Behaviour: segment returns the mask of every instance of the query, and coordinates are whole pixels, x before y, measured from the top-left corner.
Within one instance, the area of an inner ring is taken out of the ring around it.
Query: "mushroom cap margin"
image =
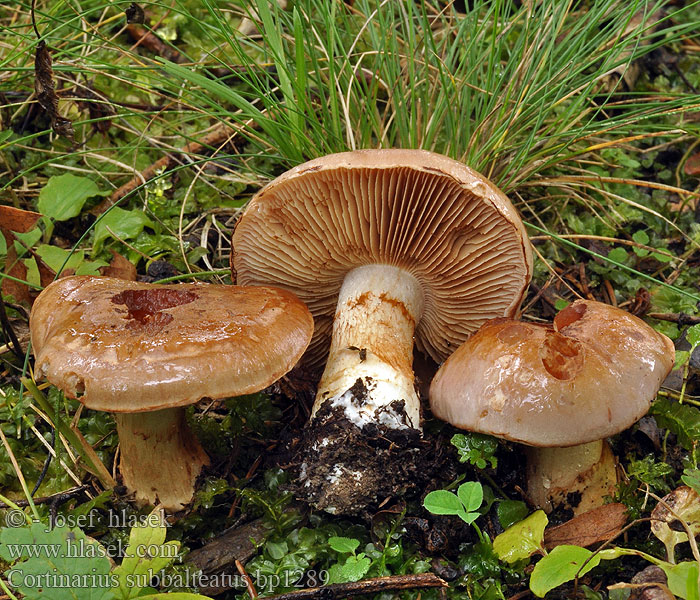
[[[30,320],[30,327],[37,377],[44,376],[71,397],[76,397],[89,408],[113,412],[143,412],[188,405],[204,397],[217,398],[253,393],[271,384],[291,369],[306,349],[313,330],[313,320],[305,306],[290,292],[270,288],[195,284],[156,285],[103,277],[73,276],[60,279],[47,286],[34,303]]]
[[[558,314],[552,327],[498,318],[487,323],[455,352],[441,367],[433,380],[430,390],[431,410],[435,416],[460,428],[539,447],[563,447],[587,443],[613,435],[629,427],[646,413],[662,382],[673,366],[674,348],[671,341],[638,318],[620,309],[593,301],[577,301]]]

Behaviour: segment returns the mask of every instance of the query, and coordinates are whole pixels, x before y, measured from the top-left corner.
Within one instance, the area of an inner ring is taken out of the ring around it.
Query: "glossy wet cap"
[[[531,276],[532,262],[529,243],[522,222],[507,197],[489,180],[455,160],[427,151],[388,149],[356,151],[325,156],[295,167],[266,186],[252,200],[233,233],[232,266],[239,284],[274,285],[293,291],[307,304],[315,318],[316,329],[310,351],[318,361],[325,356],[340,287],[347,272],[358,266],[379,263],[401,267],[417,278],[424,292],[424,311],[416,330],[416,347],[441,362],[487,319],[515,315]]]
[[[148,411],[191,404],[204,397],[217,398],[253,393],[271,384],[291,369],[307,347],[313,328],[312,318],[305,306],[290,292],[270,288],[190,284],[164,285],[140,283],[104,277],[67,277],[50,284],[35,301],[30,318],[31,340],[36,359],[35,373],[37,378],[44,376],[71,397],[78,397],[88,408],[116,412]]]
[[[646,413],[662,382],[673,366],[675,355],[673,342],[639,319],[622,310],[594,301],[577,301],[555,316],[554,327],[501,319],[488,322],[452,355],[438,371],[430,387],[430,404],[434,415],[458,427],[536,446],[568,446],[586,443],[615,434],[629,427]]]

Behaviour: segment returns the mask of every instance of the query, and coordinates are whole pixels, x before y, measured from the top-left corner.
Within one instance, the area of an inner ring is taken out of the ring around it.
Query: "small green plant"
[[[693,489],[700,494],[700,469],[694,468],[685,468],[681,479],[685,484]]]
[[[674,472],[674,469],[666,463],[661,461],[656,461],[654,456],[649,455],[639,460],[631,461],[627,468],[627,473],[630,478],[648,486],[651,491],[667,493],[671,489],[665,479]]]
[[[697,468],[698,461],[697,456],[697,450],[700,439],[700,409],[666,398],[660,398],[651,406],[650,413],[655,419],[658,425],[676,435],[678,443],[689,452],[689,457],[693,468]]]
[[[544,512],[539,510],[512,526],[494,539],[493,550],[501,560],[510,564],[514,564],[524,560],[535,554],[544,555],[536,564],[530,576],[530,590],[538,597],[543,597],[550,591],[565,583],[578,579],[596,567],[604,560],[613,560],[623,556],[637,556],[661,568],[668,578],[668,586],[673,594],[685,600],[700,600],[698,561],[686,561],[676,564],[662,560],[636,549],[617,547],[609,548],[595,552],[576,545],[560,545],[547,552],[544,547],[544,533],[548,520]]]
[[[543,546],[544,532],[548,519],[544,511],[538,510],[520,521],[512,525],[494,539],[493,548],[498,558],[510,564],[528,558],[537,552],[545,553]]]
[[[484,500],[484,491],[480,482],[466,482],[459,486],[456,494],[446,490],[436,490],[428,493],[424,499],[423,505],[430,513],[438,515],[452,515],[457,516],[475,529],[481,541],[486,540],[479,527],[475,524],[475,520],[481,515],[479,511]]]
[[[542,598],[551,590],[562,584],[580,577],[592,570],[604,560],[613,560],[623,556],[637,556],[661,568],[667,576],[667,586],[674,595],[685,600],[700,600],[698,561],[686,561],[676,564],[659,559],[639,550],[617,547],[607,549],[596,552],[574,545],[562,545],[556,547],[536,564],[530,579],[530,589],[537,596]]]
[[[328,543],[332,549],[345,557],[342,563],[337,563],[331,566],[328,573],[328,583],[339,583],[357,581],[361,579],[366,575],[370,568],[372,561],[365,553],[355,553],[360,544],[359,540],[345,537],[339,537],[335,536],[329,538]]]
[[[468,463],[480,469],[484,469],[488,466],[495,469],[497,465],[497,459],[495,455],[498,448],[498,441],[494,437],[478,433],[469,433],[465,434],[455,434],[451,439],[451,443],[458,451],[460,463]]]

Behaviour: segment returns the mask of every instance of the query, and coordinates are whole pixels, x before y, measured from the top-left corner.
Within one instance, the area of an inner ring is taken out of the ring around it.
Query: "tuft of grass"
[[[164,71],[174,78],[182,98],[207,109],[215,116],[237,124],[255,150],[278,160],[277,170],[326,153],[369,147],[423,148],[446,154],[489,176],[508,193],[556,166],[561,167],[595,150],[604,134],[606,146],[622,142],[645,126],[643,137],[684,130],[680,122],[658,122],[658,116],[697,109],[700,98],[686,94],[620,94],[622,73],[634,61],[659,47],[694,33],[695,21],[684,16],[691,8],[669,9],[668,2],[601,0],[589,4],[551,0],[527,3],[517,10],[509,0],[476,0],[465,15],[437,3],[354,2],[353,6],[312,0],[296,2],[292,11],[279,10],[276,3],[259,0],[252,3],[259,17],[257,34],[242,38],[212,2],[206,4],[220,29],[206,28],[201,32],[221,48],[216,57],[222,69],[235,64],[245,92],[212,74],[208,64],[176,65],[161,60]]]

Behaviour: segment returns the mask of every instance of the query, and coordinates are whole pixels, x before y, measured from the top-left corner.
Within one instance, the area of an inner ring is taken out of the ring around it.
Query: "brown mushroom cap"
[[[531,445],[563,447],[582,444],[610,436],[630,426],[646,413],[662,382],[672,367],[675,356],[672,342],[639,319],[622,310],[598,302],[577,301],[556,315],[553,327],[501,319],[487,323],[452,355],[439,370],[431,385],[430,394],[431,409],[436,416],[458,427]]]
[[[232,265],[239,284],[272,285],[293,291],[307,304],[314,316],[316,329],[310,350],[311,360],[321,360],[325,354],[340,287],[347,272],[356,267],[376,263],[392,265],[409,271],[420,282],[424,293],[424,311],[416,330],[416,346],[438,361],[444,359],[488,318],[515,315],[530,279],[532,262],[529,244],[522,222],[507,197],[484,177],[452,159],[426,151],[389,149],[356,151],[326,156],[295,167],[270,183],[254,197],[236,227],[233,237]]]
[[[48,286],[35,301],[30,320],[31,338],[36,360],[37,377],[43,375],[71,397],[78,397],[88,408],[114,412],[141,412],[188,405],[204,397],[219,398],[255,392],[272,383],[291,369],[307,347],[313,328],[311,315],[303,304],[289,292],[270,288],[192,284],[164,285],[139,283],[111,278],[78,276],[60,279]]]

